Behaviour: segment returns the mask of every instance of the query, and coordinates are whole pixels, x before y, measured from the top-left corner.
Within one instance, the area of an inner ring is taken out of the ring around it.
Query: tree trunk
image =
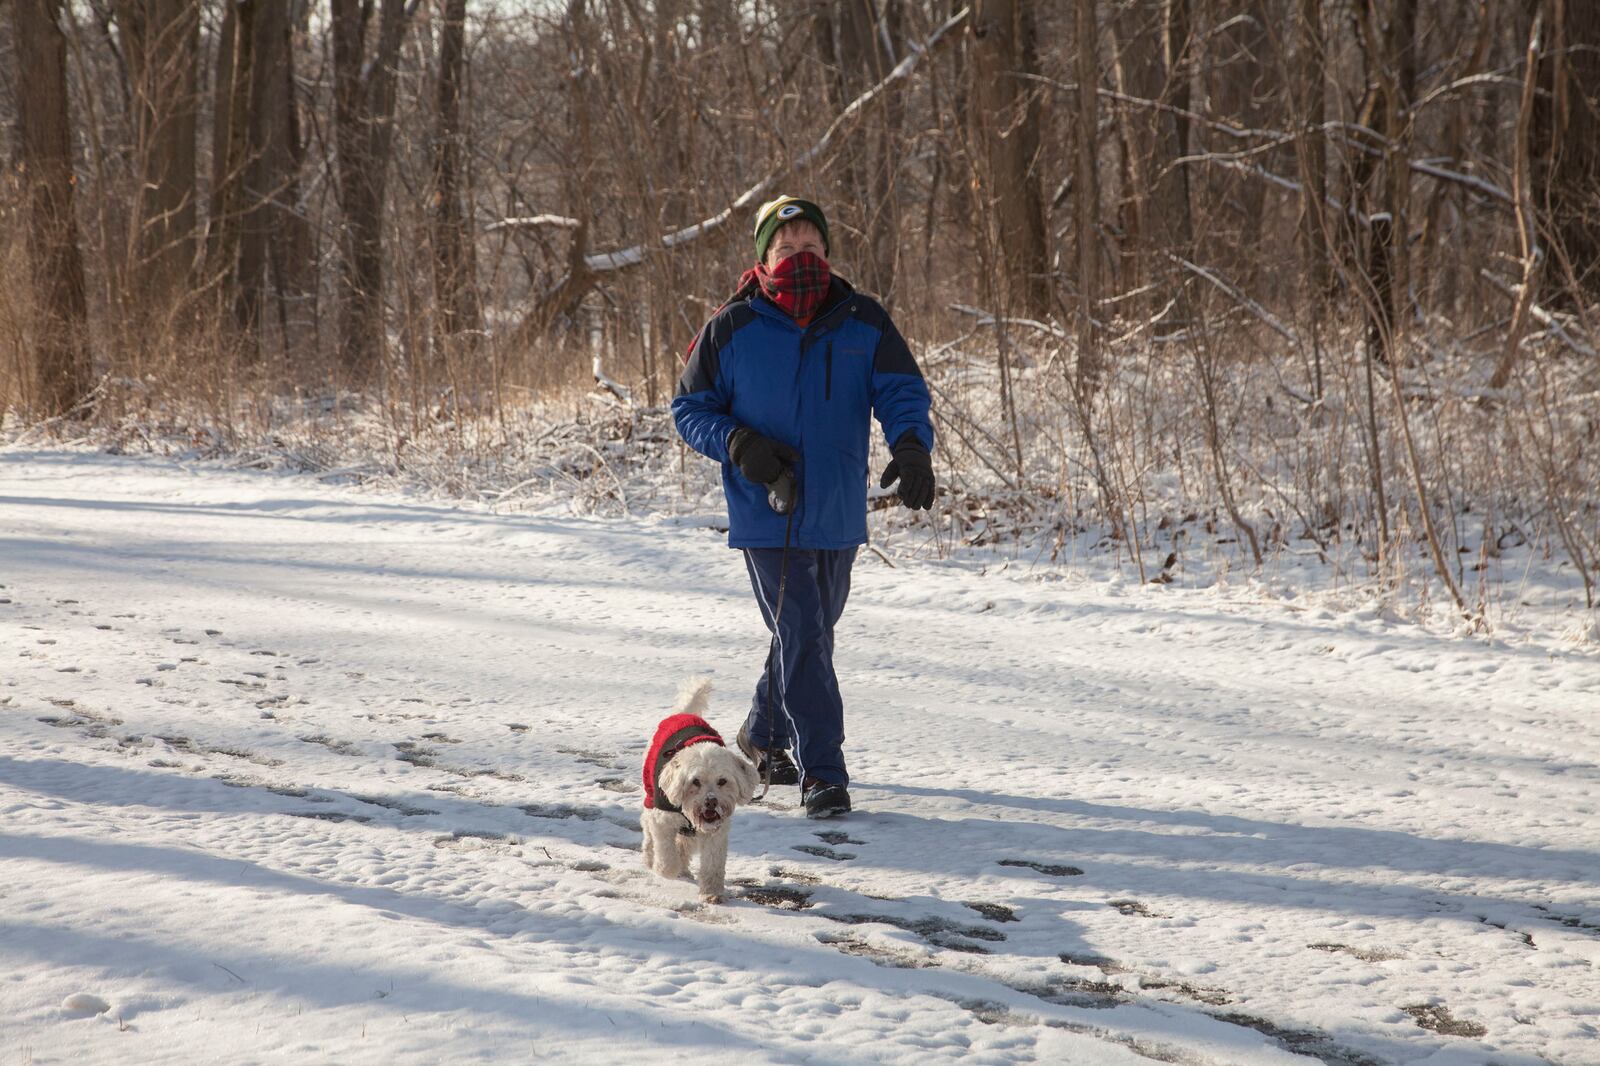
[[[445,0],[440,36],[437,94],[437,129],[433,144],[434,208],[434,270],[435,296],[438,307],[438,331],[441,339],[458,338],[470,349],[481,331],[481,312],[478,300],[473,242],[462,205],[463,156],[467,136],[461,120],[461,101],[466,72],[465,29],[466,0]]]
[[[972,20],[973,68],[971,123],[980,158],[983,208],[994,221],[1008,308],[1039,318],[1047,317],[1052,308],[1049,259],[1037,162],[1039,150],[1039,108],[1037,92],[1017,75],[1030,72],[1026,60],[1032,50],[1019,0],[977,0]]]
[[[286,349],[291,341],[291,307],[297,318],[310,290],[309,229],[298,209],[298,170],[301,153],[294,107],[292,33],[287,5],[269,0],[248,0],[239,7],[253,7],[249,68],[241,72],[248,103],[243,142],[240,241],[235,293],[235,322],[252,337],[260,334],[269,299],[273,301],[280,338]]]
[[[1327,165],[1326,136],[1321,128],[1326,120],[1326,54],[1321,16],[1322,0],[1298,0],[1291,78],[1293,121],[1299,132],[1295,142],[1297,163],[1302,189],[1302,201],[1298,232],[1306,282],[1311,296],[1314,317],[1322,318],[1331,283],[1326,212]]]
[[[1168,96],[1172,105],[1180,112],[1191,112],[1195,47],[1190,0],[1166,0],[1166,23],[1163,36],[1163,45],[1169,84]],[[1172,205],[1181,218],[1182,247],[1178,253],[1187,256],[1192,252],[1189,246],[1192,235],[1192,202],[1190,168],[1185,166],[1172,169],[1176,187],[1169,195]],[[1173,158],[1188,156],[1192,140],[1191,132],[1192,120],[1182,113],[1172,115]]]
[[[1533,198],[1563,262],[1550,273],[1562,286],[1561,302],[1570,308],[1577,300],[1600,301],[1600,5],[1582,0],[1529,0],[1529,8],[1543,7],[1548,44],[1539,63],[1539,93],[1533,104],[1530,144]],[[1575,279],[1566,278],[1568,264]]]
[[[385,360],[382,225],[386,200],[387,175],[393,139],[392,124],[395,99],[396,63],[408,16],[403,0],[380,0],[377,40],[372,58],[366,66],[367,20],[373,10],[370,0],[331,0],[335,90],[335,132],[340,200],[344,220],[339,365],[347,385],[358,388],[365,385]]]
[[[236,317],[242,309],[237,295],[241,243],[246,206],[245,178],[248,167],[248,134],[256,36],[253,29],[257,8],[255,1],[225,4],[213,86],[212,189],[207,228],[206,285],[216,286],[218,306]]]
[[[1228,16],[1226,27],[1206,47],[1219,62],[1205,64],[1210,99],[1214,115],[1244,128],[1260,130],[1270,125],[1268,105],[1283,92],[1274,75],[1277,68],[1274,37],[1267,24],[1271,18],[1266,0],[1249,0],[1245,3],[1221,5],[1221,15]],[[1250,285],[1261,258],[1254,253],[1260,247],[1267,183],[1225,168],[1213,168],[1211,202],[1226,207],[1234,216],[1230,226],[1237,234],[1236,247],[1245,253],[1239,261],[1229,264],[1236,278]],[[1273,172],[1279,172],[1283,152],[1271,150],[1252,161]],[[1237,150],[1238,143],[1215,133],[1205,137],[1209,147],[1225,152]]]
[[[198,103],[199,9],[197,0],[118,0],[116,11],[127,70],[128,92],[134,115],[133,165],[139,188],[132,222],[134,262],[125,311],[139,317],[168,315],[189,290],[196,246],[196,136]]]
[[[1169,251],[1188,257],[1190,221],[1182,167],[1175,166],[1179,145],[1177,119],[1171,112],[1158,107],[1124,103],[1119,105],[1117,119],[1126,166],[1121,212],[1129,272],[1123,283],[1129,289],[1152,281],[1166,272]],[[1120,8],[1112,28],[1113,76],[1118,93],[1141,100],[1170,104],[1177,86],[1162,45],[1163,14],[1147,5],[1130,4]],[[1158,311],[1169,298],[1165,285],[1152,292],[1148,305]]]
[[[1385,358],[1396,357],[1398,336],[1410,309],[1407,236],[1410,181],[1410,136],[1407,110],[1414,94],[1416,75],[1415,33],[1417,9],[1415,0],[1392,0],[1386,25],[1380,18],[1380,0],[1366,0],[1359,14],[1362,44],[1373,75],[1359,125],[1380,133],[1382,168],[1378,166],[1378,155],[1358,151],[1352,170],[1353,184],[1371,208],[1365,274],[1370,293],[1368,352]]]
[[[1076,64],[1079,104],[1076,138],[1076,208],[1079,276],[1078,373],[1080,393],[1086,397],[1095,392],[1102,372],[1101,358],[1094,328],[1094,317],[1099,293],[1098,202],[1098,150],[1097,127],[1099,77],[1096,0],[1076,0],[1075,11]]]
[[[899,221],[895,176],[899,160],[898,143],[905,110],[902,96],[897,91],[886,99],[880,124],[863,133],[863,150],[846,155],[844,184],[849,191],[849,210],[859,211],[858,228],[866,236],[867,246],[857,258],[864,287],[887,300],[892,299],[899,242]],[[884,78],[896,61],[885,49],[899,36],[900,4],[895,0],[876,5],[854,0],[835,0],[817,16],[816,36],[824,57],[830,58],[835,69],[829,94],[835,113],[871,85]]]
[[[35,308],[36,379],[42,416],[50,417],[68,414],[89,392],[90,362],[87,344],[87,305],[83,266],[74,207],[74,180],[64,38],[60,26],[61,0],[11,0],[17,70],[27,72],[28,89],[16,93],[18,148],[27,227],[26,242]]]

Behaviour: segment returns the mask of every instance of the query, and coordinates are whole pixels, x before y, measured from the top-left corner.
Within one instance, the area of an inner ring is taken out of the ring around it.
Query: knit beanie
[[[829,235],[826,217],[821,208],[813,202],[790,196],[781,196],[762,205],[757,215],[754,232],[757,260],[764,262],[771,242],[778,229],[791,222],[802,220],[808,221],[815,225],[821,234],[825,253],[829,251]]]

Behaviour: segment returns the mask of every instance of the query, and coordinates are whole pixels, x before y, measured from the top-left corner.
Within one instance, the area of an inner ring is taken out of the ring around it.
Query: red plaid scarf
[[[741,277],[739,289],[743,291],[751,280],[755,281],[764,295],[803,326],[809,323],[829,290],[831,277],[829,265],[824,259],[810,252],[801,252],[781,260],[772,270],[759,263]]]
[[[783,259],[772,272],[760,263],[743,273],[735,291],[717,310],[713,317],[734,302],[752,297],[759,292],[765,295],[803,326],[807,326],[831,287],[831,269],[826,261],[812,253],[803,252]],[[693,352],[695,340],[692,339],[682,358],[687,362]]]

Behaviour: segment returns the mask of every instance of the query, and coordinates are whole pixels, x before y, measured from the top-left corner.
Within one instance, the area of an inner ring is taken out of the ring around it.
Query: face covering
[[[807,323],[819,308],[830,287],[831,272],[827,261],[811,252],[800,252],[782,260],[770,270],[763,264],[758,264],[746,277],[753,277],[766,297],[803,325]]]

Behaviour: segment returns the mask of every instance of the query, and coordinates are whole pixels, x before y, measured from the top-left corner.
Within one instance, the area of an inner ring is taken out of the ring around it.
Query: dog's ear
[[[683,794],[688,779],[685,774],[684,767],[686,760],[675,758],[668,762],[662,770],[657,780],[657,785],[669,801],[676,806],[681,806]]]
[[[680,798],[683,794],[683,762],[679,759],[671,759],[661,770],[661,776],[656,777],[656,785],[672,804],[680,806]]]
[[[760,782],[760,778],[754,766],[746,760],[736,756],[737,799],[740,804],[750,803]]]

